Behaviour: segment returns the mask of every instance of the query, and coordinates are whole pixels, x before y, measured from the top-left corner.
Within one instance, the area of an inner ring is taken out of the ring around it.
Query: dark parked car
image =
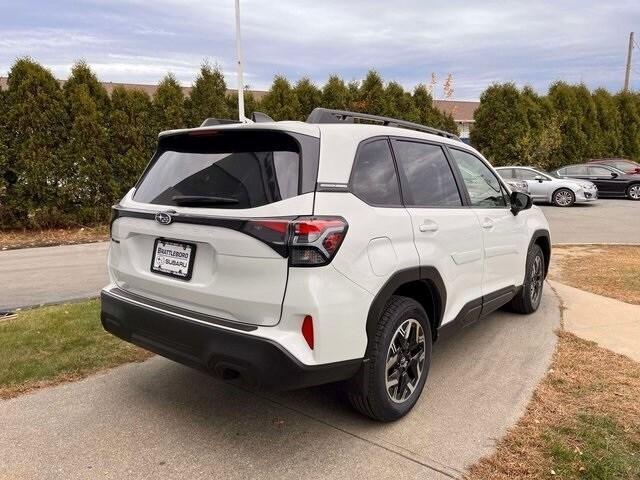
[[[626,173],[613,167],[607,165],[590,163],[563,167],[550,173],[559,178],[571,178],[588,180],[597,185],[599,197],[612,197],[629,198],[633,200],[640,200],[640,175]]]
[[[634,161],[622,158],[608,158],[606,159],[593,159],[588,161],[589,164],[595,163],[610,166],[622,171],[628,174],[640,174],[640,163],[634,162]]]

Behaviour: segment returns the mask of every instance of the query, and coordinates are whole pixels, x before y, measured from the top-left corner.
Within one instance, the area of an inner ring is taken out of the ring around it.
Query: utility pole
[[[237,74],[237,84],[238,106],[238,117],[240,122],[246,122],[246,118],[244,112],[244,84],[243,77],[242,54],[240,23],[240,7],[239,0],[235,0],[236,37]]]
[[[634,45],[634,32],[630,32],[629,42],[627,60],[625,78],[623,91],[628,91],[629,87],[631,69],[632,59],[632,53]]]

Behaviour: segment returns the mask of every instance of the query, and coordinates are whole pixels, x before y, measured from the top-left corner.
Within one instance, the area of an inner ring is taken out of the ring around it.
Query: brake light
[[[292,222],[290,242],[290,265],[295,266],[319,266],[328,264],[336,254],[346,234],[348,226],[346,221],[339,217],[301,217]]]
[[[247,220],[242,228],[244,232],[266,243],[279,253],[290,258],[290,265],[303,267],[327,265],[332,260],[339,248],[346,234],[348,223],[342,217],[298,217],[297,219],[281,218],[268,218]]]

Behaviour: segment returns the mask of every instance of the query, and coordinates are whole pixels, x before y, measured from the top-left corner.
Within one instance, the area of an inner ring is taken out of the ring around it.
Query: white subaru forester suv
[[[405,415],[418,400],[427,378],[433,342],[456,329],[469,325],[505,305],[522,314],[538,309],[550,256],[550,236],[546,218],[525,193],[511,192],[479,153],[450,134],[408,122],[350,112],[316,109],[306,122],[274,122],[215,125],[160,133],[157,151],[136,186],[113,209],[109,258],[110,283],[102,292],[102,322],[105,329],[123,339],[164,356],[211,373],[225,380],[272,388],[297,388],[343,380],[353,407],[376,420],[389,421]]]

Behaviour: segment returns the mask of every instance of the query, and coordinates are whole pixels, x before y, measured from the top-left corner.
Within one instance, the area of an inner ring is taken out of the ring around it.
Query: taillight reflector
[[[313,320],[311,316],[308,315],[304,318],[301,329],[303,337],[309,346],[313,351],[314,348],[314,339],[313,324]]]

